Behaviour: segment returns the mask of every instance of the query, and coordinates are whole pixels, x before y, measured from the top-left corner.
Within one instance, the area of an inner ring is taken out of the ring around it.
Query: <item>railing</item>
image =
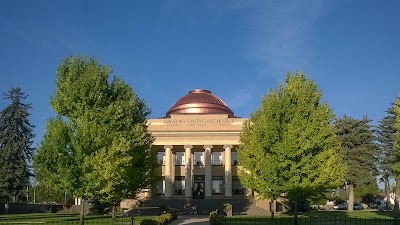
[[[360,218],[338,217],[299,217],[297,225],[400,225],[400,218]],[[291,225],[295,224],[293,217],[278,217],[274,219],[267,217],[210,217],[210,225]]]
[[[50,225],[79,225],[80,223],[79,218],[61,218],[63,217],[57,218],[36,218],[33,214],[32,217],[25,216],[20,218],[0,218],[0,225],[6,224],[21,225],[43,224]],[[135,221],[134,217],[119,217],[114,220],[110,218],[105,219],[103,218],[85,218],[84,223],[86,225],[123,225],[121,224],[128,225],[135,225]]]

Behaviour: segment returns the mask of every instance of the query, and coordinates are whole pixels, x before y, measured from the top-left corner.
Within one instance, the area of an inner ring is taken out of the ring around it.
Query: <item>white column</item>
[[[191,149],[194,147],[191,145],[186,145],[184,146],[185,152],[185,167],[186,171],[185,176],[185,197],[188,198],[192,198],[192,153]]]
[[[204,146],[205,152],[204,151],[205,163],[205,198],[212,198],[212,172],[211,153],[211,149],[214,147],[211,145],[206,145]]]
[[[175,190],[175,172],[176,168],[175,170],[176,160],[176,154],[172,149],[171,154],[171,178],[172,192],[172,196],[174,196]]]
[[[164,146],[165,152],[165,171],[164,169],[165,177],[165,192],[164,194],[165,198],[172,198],[173,190],[173,184],[171,181],[172,163],[172,150],[173,146],[167,145],[169,146]]]
[[[231,166],[232,168],[231,153],[232,145],[224,145],[223,147],[225,151],[224,153],[225,157],[224,167],[225,169],[225,197],[227,198],[231,198],[232,196],[232,175]]]

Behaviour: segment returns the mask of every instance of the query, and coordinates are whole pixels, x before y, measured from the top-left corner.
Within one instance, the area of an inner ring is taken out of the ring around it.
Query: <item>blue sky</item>
[[[117,1],[23,1],[5,0],[0,2],[0,92],[5,92],[14,86],[20,86],[29,96],[26,102],[32,103],[30,122],[35,125],[35,143],[39,142],[44,133],[44,121],[54,115],[49,103],[49,98],[55,91],[55,72],[58,64],[62,58],[76,54],[94,56],[102,63],[113,67],[114,75],[119,76],[128,83],[141,98],[145,99],[152,112],[151,118],[162,117],[175,101],[192,89],[201,88],[210,90],[226,102],[238,117],[247,117],[259,106],[261,97],[284,80],[286,73],[301,70],[317,84],[323,93],[323,100],[328,102],[338,117],[346,114],[356,118],[366,115],[376,122],[384,116],[386,109],[399,93],[400,35],[400,1],[393,0],[377,1],[318,0],[290,1]],[[0,98],[0,110],[10,103]]]

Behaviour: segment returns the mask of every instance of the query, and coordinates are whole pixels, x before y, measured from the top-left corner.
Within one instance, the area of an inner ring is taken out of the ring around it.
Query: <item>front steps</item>
[[[191,199],[187,200],[183,199],[147,199],[149,200],[144,200],[140,208],[145,209],[153,209],[160,206],[164,205],[170,210],[182,215],[188,215],[192,206],[197,206],[197,211],[199,215],[208,215],[212,211],[218,210],[219,214],[223,216],[223,207],[226,202],[232,205],[233,215],[239,215],[243,214],[252,215],[262,215],[269,216],[270,212],[262,208],[256,206],[255,201],[248,199]]]

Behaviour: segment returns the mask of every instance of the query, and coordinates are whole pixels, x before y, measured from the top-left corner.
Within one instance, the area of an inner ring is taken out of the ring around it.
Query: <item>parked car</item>
[[[334,205],[334,209],[337,210],[347,210],[348,208],[348,207],[347,203],[340,203],[342,204]],[[363,210],[364,208],[361,203],[354,203],[353,206],[353,210]]]
[[[347,210],[347,203],[340,203],[342,204],[334,205],[334,209],[337,210]]]
[[[353,210],[360,210],[364,209],[364,208],[361,203],[354,203],[353,208]]]

